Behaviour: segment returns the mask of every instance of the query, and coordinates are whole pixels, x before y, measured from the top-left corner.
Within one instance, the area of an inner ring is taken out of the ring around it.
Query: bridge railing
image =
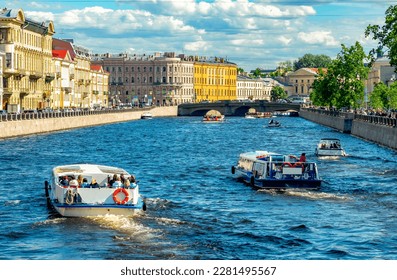
[[[336,110],[329,110],[313,108],[301,108],[301,110],[305,110],[311,112],[319,114],[326,115],[334,117],[338,117],[348,119],[353,119],[355,114],[347,112],[343,112]]]
[[[383,116],[369,115],[355,114],[354,119],[357,120],[361,121],[375,124],[388,126],[395,127],[397,126],[397,119],[395,118]]]
[[[107,114],[121,112],[127,112],[146,111],[153,107],[149,107],[143,108],[135,107],[130,109],[111,109],[111,108],[99,110],[81,110],[59,111],[41,112],[17,113],[19,114],[9,113],[0,115],[0,122],[8,121],[31,120],[37,119],[58,118],[73,117],[80,116],[99,115],[103,114]]]

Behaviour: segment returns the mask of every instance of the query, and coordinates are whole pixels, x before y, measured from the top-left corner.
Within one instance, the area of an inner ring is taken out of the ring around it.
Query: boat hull
[[[346,156],[346,154],[344,150],[342,149],[318,149],[316,148],[315,152],[316,156],[320,156],[318,157],[325,156]]]
[[[113,215],[132,216],[143,212],[146,207],[143,201],[140,201],[140,203],[133,205],[93,205],[89,204],[73,205],[54,203],[52,203],[52,206],[57,213],[62,216],[67,217],[89,217],[94,216]]]

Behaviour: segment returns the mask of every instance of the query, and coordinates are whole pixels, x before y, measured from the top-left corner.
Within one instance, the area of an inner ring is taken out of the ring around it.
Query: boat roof
[[[272,156],[284,156],[281,154],[272,152],[257,150],[259,151],[252,151],[243,153],[239,156],[248,158],[252,159],[255,159],[263,157]]]
[[[68,165],[58,166],[53,168],[53,171],[55,175],[60,176],[69,174],[73,173],[74,174],[88,174],[86,175],[95,174],[103,174],[107,175],[114,174],[119,174],[130,175],[127,171],[121,168],[109,166],[90,164],[70,164],[72,165]]]

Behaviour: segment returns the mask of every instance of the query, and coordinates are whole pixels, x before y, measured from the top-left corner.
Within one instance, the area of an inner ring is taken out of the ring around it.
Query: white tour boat
[[[52,171],[50,180],[45,182],[45,188],[47,201],[47,205],[55,210],[61,215],[67,217],[81,217],[103,215],[107,214],[120,215],[131,215],[138,211],[146,211],[146,206],[139,192],[139,187],[134,181],[134,177],[122,168],[90,164],[71,164],[73,165],[56,166]],[[119,177],[130,180],[124,180],[124,185],[120,182],[111,185],[113,177],[117,178]],[[76,181],[80,177],[83,183]]]
[[[153,117],[153,116],[150,112],[146,112],[141,115],[141,119],[152,119]]]
[[[319,189],[322,181],[319,176],[316,163],[312,162],[299,162],[295,156],[290,155],[286,155],[265,151],[253,151],[240,154],[237,166],[232,166],[231,170],[237,179],[241,180],[255,188],[264,189],[285,189],[289,188],[312,189]]]
[[[346,152],[345,151],[342,147],[340,140],[336,138],[322,138],[317,145],[315,152],[316,156],[346,156]]]

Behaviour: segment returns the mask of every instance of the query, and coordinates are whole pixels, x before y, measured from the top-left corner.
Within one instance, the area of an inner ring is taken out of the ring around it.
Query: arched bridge
[[[202,116],[210,110],[217,110],[222,114],[226,116],[243,116],[247,113],[250,108],[254,108],[258,112],[265,112],[284,111],[293,110],[299,112],[300,110],[300,104],[284,103],[279,103],[269,102],[261,100],[262,101],[250,102],[227,101],[208,103],[188,103],[182,104],[178,106],[178,116]]]

